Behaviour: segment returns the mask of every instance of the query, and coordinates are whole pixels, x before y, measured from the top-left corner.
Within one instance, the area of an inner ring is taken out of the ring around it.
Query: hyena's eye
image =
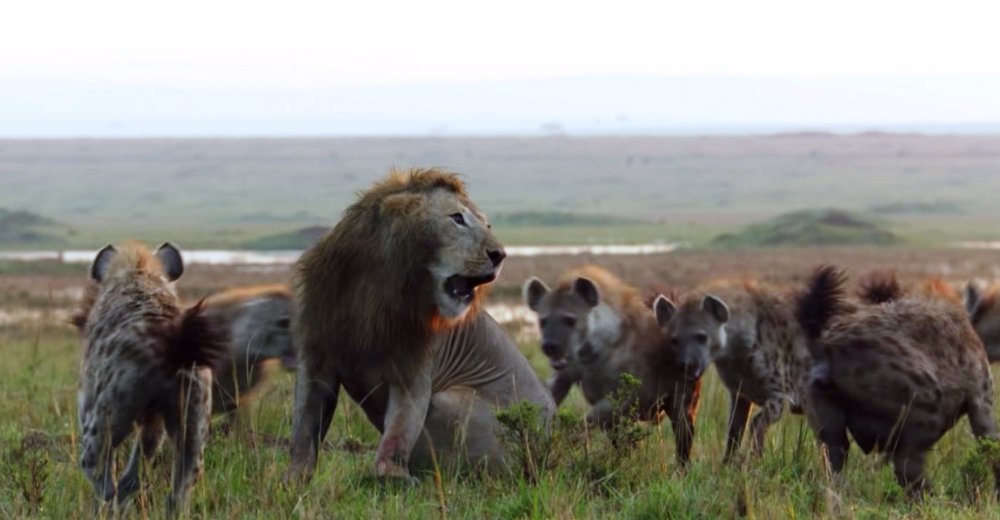
[[[695,339],[698,343],[703,345],[708,343],[708,338],[707,334],[702,332],[703,333],[698,333],[695,335]]]
[[[276,326],[280,328],[286,329],[290,327],[290,319],[288,318],[281,318],[276,321]]]
[[[547,318],[540,318],[539,321],[539,323],[542,328],[546,327],[548,320]]]
[[[577,319],[574,317],[570,316],[566,316],[562,318],[562,320],[563,324],[568,327],[572,327],[576,325]]]
[[[464,217],[461,213],[456,213],[449,215],[452,221],[458,225],[464,227],[468,225],[467,224]]]

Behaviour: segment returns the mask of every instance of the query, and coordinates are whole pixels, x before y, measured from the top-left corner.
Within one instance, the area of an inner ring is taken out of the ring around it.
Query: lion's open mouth
[[[475,287],[495,281],[496,273],[492,273],[488,275],[471,277],[459,275],[452,275],[445,280],[443,288],[446,294],[451,298],[461,303],[466,304],[471,302],[473,298]]]

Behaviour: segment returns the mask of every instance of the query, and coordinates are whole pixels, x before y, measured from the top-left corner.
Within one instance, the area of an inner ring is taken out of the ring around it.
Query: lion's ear
[[[397,193],[384,198],[381,204],[381,210],[383,214],[392,215],[407,215],[416,212],[421,206],[425,198],[423,195],[410,193]]]

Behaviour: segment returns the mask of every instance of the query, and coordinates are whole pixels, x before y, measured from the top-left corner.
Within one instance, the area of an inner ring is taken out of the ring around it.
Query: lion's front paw
[[[392,480],[401,481],[411,485],[415,485],[420,481],[411,475],[407,468],[388,460],[384,460],[376,462],[376,475],[381,479],[385,481]]]

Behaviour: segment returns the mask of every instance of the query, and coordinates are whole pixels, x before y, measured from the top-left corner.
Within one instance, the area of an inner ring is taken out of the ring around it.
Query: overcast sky
[[[953,82],[942,96],[955,96],[960,107],[950,116],[947,108],[911,118],[961,123],[1000,117],[997,99],[984,99],[985,109],[979,118],[969,116],[968,100],[957,100],[975,90],[979,77],[1000,76],[1000,4],[983,1],[914,2],[910,1],[716,1],[642,2],[622,0],[587,3],[579,1],[509,0],[505,2],[372,0],[309,2],[283,0],[266,2],[209,0],[161,2],[53,1],[6,2],[0,21],[0,95],[0,110],[20,113],[17,123],[0,123],[0,135],[60,133],[53,125],[59,114],[72,121],[93,117],[54,105],[72,107],[73,91],[59,92],[61,86],[73,84],[133,86],[131,104],[143,104],[143,88],[180,89],[189,97],[207,89],[216,92],[257,90],[275,93],[379,85],[479,83],[598,76],[838,78],[843,77],[942,77]],[[109,119],[141,117],[115,114],[114,101],[107,101]],[[47,108],[48,115],[34,119],[31,112]],[[526,117],[544,122],[544,110]],[[798,114],[784,114],[784,119],[809,119]],[[421,128],[447,123],[426,120]],[[88,133],[86,124],[68,133]],[[94,99],[83,96],[79,104],[94,104]],[[182,128],[160,131],[186,133]],[[155,125],[142,131],[157,133]]]

